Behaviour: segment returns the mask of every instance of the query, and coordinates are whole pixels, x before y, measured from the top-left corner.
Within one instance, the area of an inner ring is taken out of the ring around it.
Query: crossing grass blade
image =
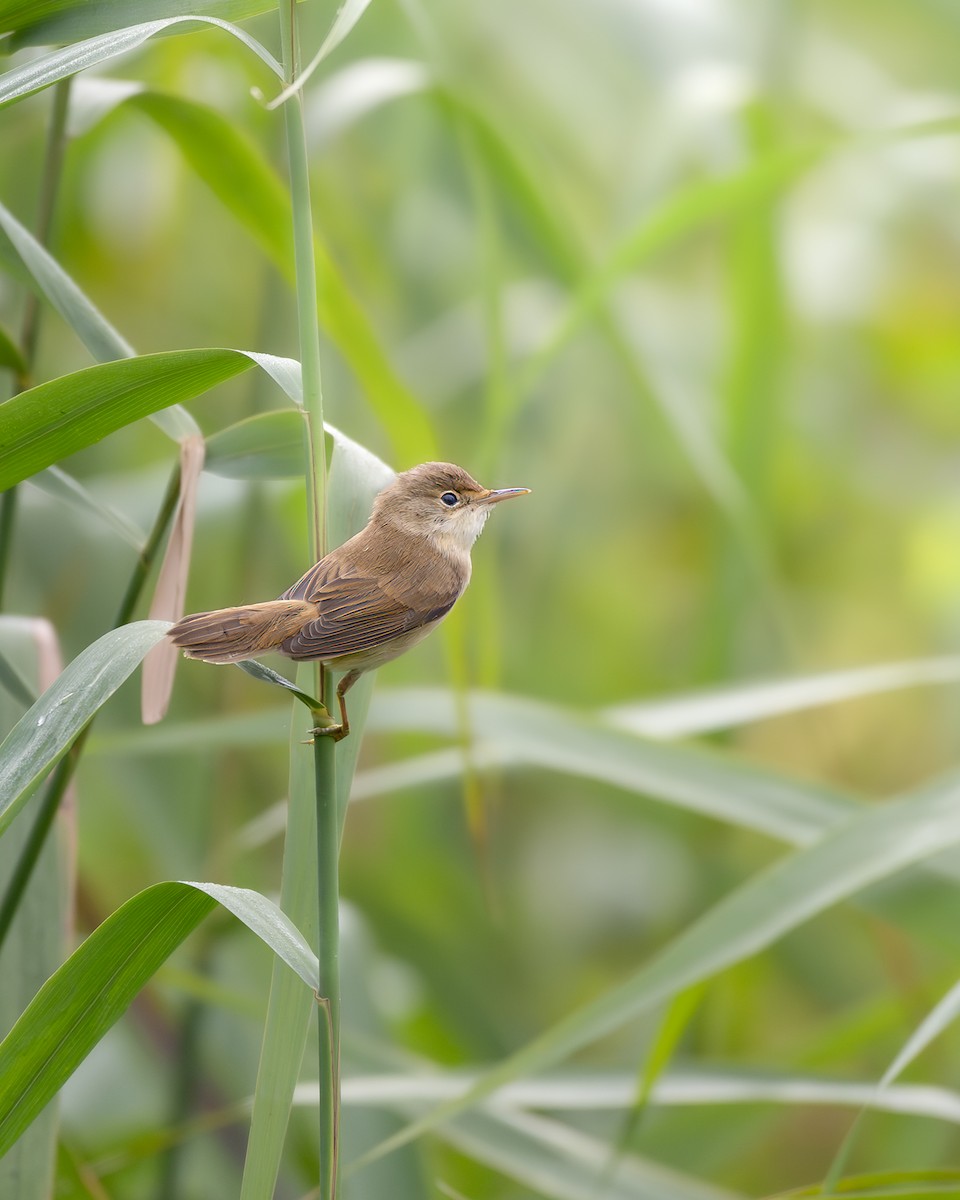
[[[59,467],[52,466],[30,477],[30,484],[61,503],[66,507],[93,517],[139,553],[147,535],[125,514],[115,507],[99,500],[77,479]]]
[[[901,870],[960,842],[960,777],[951,774],[912,793],[865,812],[826,834],[820,841],[785,858],[754,877],[707,912],[644,967],[593,1002],[572,1013],[490,1071],[463,1098],[438,1107],[367,1155],[369,1160],[405,1144],[472,1107],[507,1082],[542,1071],[686,989],[761,951],[818,913]]]

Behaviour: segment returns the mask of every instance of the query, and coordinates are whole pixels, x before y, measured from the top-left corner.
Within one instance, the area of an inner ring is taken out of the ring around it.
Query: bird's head
[[[430,461],[402,473],[378,495],[374,505],[373,520],[391,522],[409,535],[429,537],[440,549],[467,554],[483,527],[494,505],[503,500],[528,493],[529,488],[488,489],[479,484],[466,470],[454,464]]]

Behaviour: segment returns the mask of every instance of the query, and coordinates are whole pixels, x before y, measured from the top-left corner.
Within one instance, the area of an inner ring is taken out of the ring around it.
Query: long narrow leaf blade
[[[68,950],[67,911],[72,890],[75,811],[70,804],[63,806],[18,903],[17,909],[0,951],[0,1038],[6,1035],[39,988],[59,966]],[[48,1200],[52,1194],[59,1116],[56,1105],[49,1105],[6,1155],[0,1157],[0,1196],[16,1196],[18,1200]],[[41,690],[52,683],[61,668],[55,630],[40,618],[29,620],[0,618],[0,647],[28,677],[32,689]],[[30,833],[35,807],[28,807],[25,818],[0,841],[0,876],[4,889],[11,878]],[[29,706],[0,695],[0,722],[6,732]]]
[[[0,76],[0,107],[13,103],[57,82],[139,47],[152,37],[178,25],[193,26],[214,25],[224,30],[244,43],[282,79],[282,68],[262,45],[241,29],[217,18],[194,15],[174,17],[138,24],[75,43],[32,60]],[[3,15],[0,11],[0,28],[3,28]]]
[[[728,729],[785,714],[883,692],[925,685],[960,682],[960,656],[944,656],[744,684],[611,708],[605,714],[614,725],[648,737],[675,738]]]
[[[283,90],[267,107],[271,109],[278,107],[297,92],[302,90],[307,81],[327,56],[337,48],[347,36],[368,7],[370,0],[346,0],[340,8],[326,37],[318,50],[307,66],[300,73],[295,81]]]
[[[96,361],[106,362],[135,355],[135,350],[112,325],[43,245],[4,206],[0,204],[0,253],[20,275],[20,267],[28,284],[48,301],[73,330]],[[200,428],[186,410],[176,405],[151,416],[155,423],[174,439],[198,433]]]
[[[0,405],[0,492],[139,418],[198,395],[250,367],[251,359],[235,350],[203,349],[168,352],[100,364],[28,389]]]
[[[15,1142],[175,949],[219,902],[248,926],[313,989],[318,978],[315,956],[283,913],[259,893],[211,884],[167,882],[145,889],[112,914],[45,983],[0,1046],[0,1157]]]
[[[0,746],[0,834],[5,829],[43,777],[63,755],[89,720],[138,665],[149,649],[164,637],[169,623],[145,621],[132,624],[111,631],[83,651],[43,694],[14,727]]]
[[[756,953],[828,907],[960,841],[960,778],[953,774],[903,798],[869,810],[826,835],[819,842],[784,859],[718,903],[651,962],[593,1002],[576,1011],[493,1069],[463,1099],[440,1106],[382,1145],[368,1157],[394,1149],[477,1104],[498,1087],[521,1076],[546,1069],[684,989]]]
[[[71,42],[121,29],[129,22],[130,8],[110,0],[4,0],[0,5],[0,30],[15,32],[15,45],[48,44]],[[275,11],[276,5],[269,0],[192,0],[187,7],[182,0],[137,0],[136,13],[141,20],[154,21],[171,17],[181,17],[186,6],[195,17],[214,17],[233,22],[239,21],[266,11]]]

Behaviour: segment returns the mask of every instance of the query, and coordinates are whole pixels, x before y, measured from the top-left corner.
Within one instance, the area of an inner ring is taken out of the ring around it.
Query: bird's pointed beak
[[[523,495],[530,493],[532,489],[521,487],[493,490],[489,490],[478,498],[478,503],[491,505],[510,498]]]

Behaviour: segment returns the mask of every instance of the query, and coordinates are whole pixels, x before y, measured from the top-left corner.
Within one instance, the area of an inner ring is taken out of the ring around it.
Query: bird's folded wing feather
[[[452,592],[449,597],[436,595],[429,598],[407,594],[411,590],[397,580],[372,577],[340,571],[338,564],[322,560],[301,580],[284,594],[281,599],[304,598],[316,603],[319,609],[318,617],[304,624],[298,632],[284,641],[284,652],[294,659],[307,660],[332,658],[376,648],[405,633],[438,620],[452,607],[460,593]]]

